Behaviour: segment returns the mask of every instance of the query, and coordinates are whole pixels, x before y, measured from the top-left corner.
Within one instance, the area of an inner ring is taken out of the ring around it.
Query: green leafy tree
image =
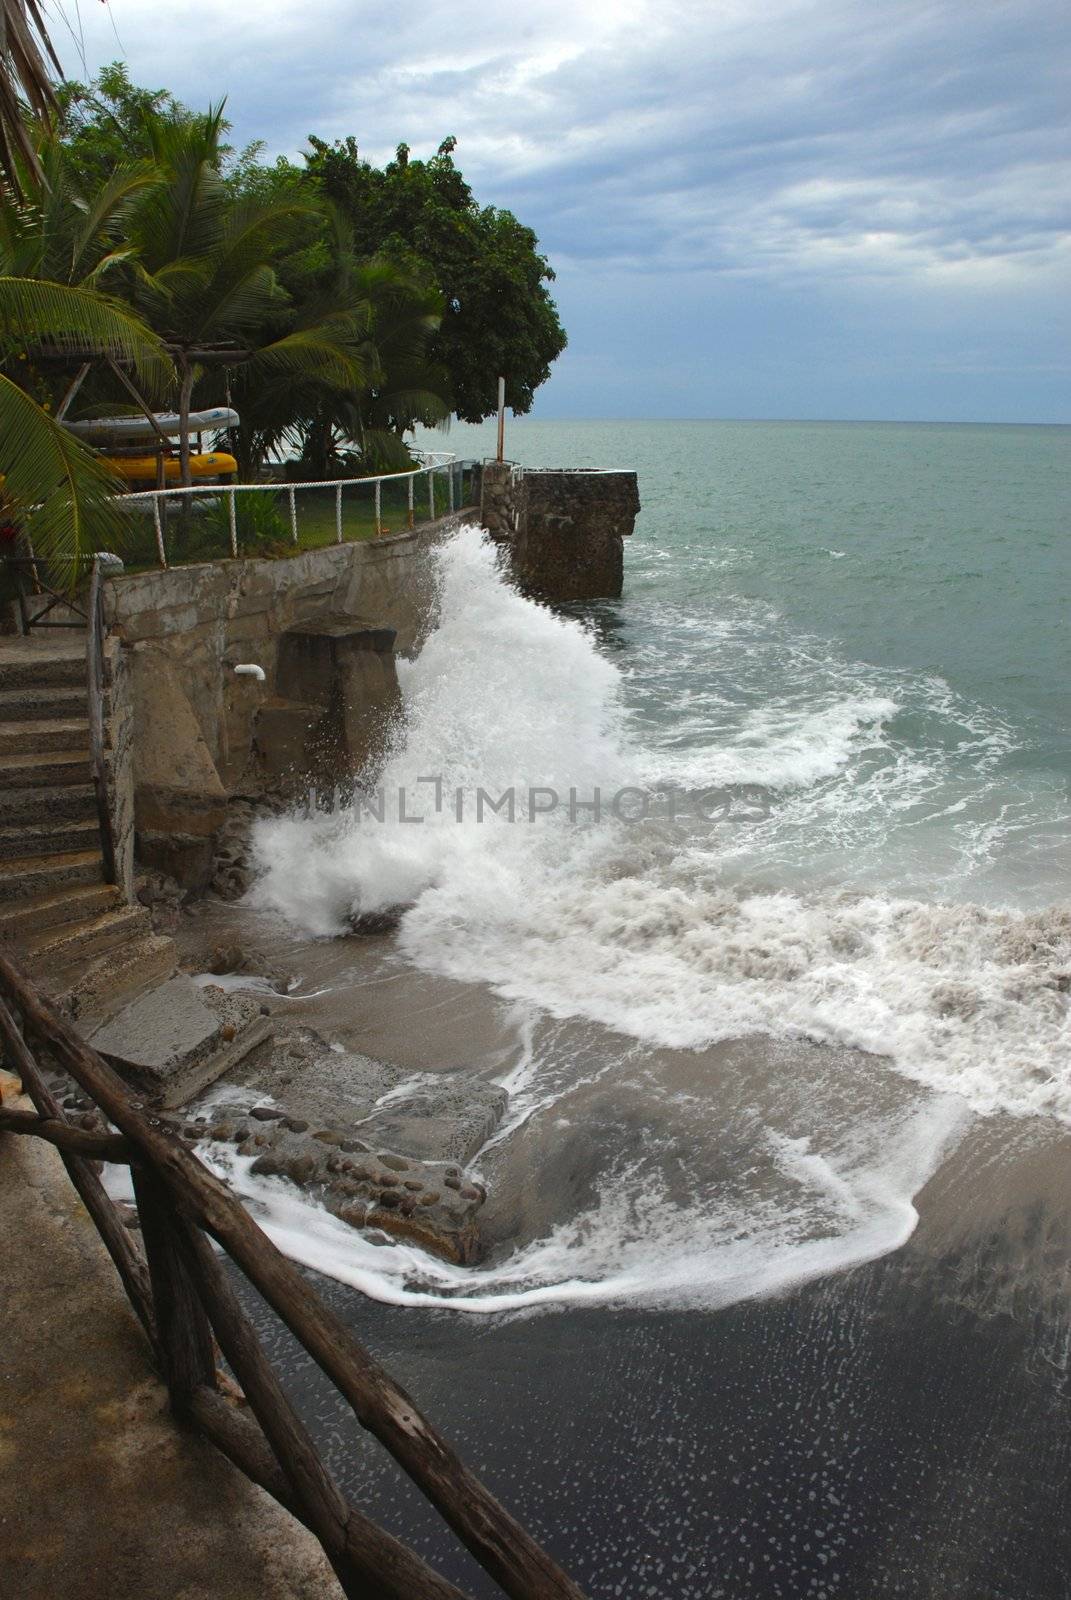
[[[355,253],[388,260],[436,290],[443,299],[442,323],[428,350],[429,358],[446,372],[456,413],[463,421],[479,421],[496,411],[498,377],[506,377],[506,403],[518,414],[530,410],[536,389],[549,377],[551,365],[567,341],[548,287],[554,276],[534,234],[506,210],[479,206],[453,159],[454,139],[445,140],[431,160],[410,160],[407,146],[399,146],[395,159],[380,171],[361,158],[353,137],[330,144],[314,137],[306,163],[326,194],[340,209],[351,226]]]

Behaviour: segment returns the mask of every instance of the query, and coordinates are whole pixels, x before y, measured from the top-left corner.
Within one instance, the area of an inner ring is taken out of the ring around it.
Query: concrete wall
[[[134,798],[139,859],[176,875],[187,887],[203,887],[210,869],[213,836],[233,795],[257,796],[280,787],[302,748],[291,739],[288,756],[280,757],[281,719],[272,735],[270,708],[293,707],[300,722],[306,689],[295,681],[295,635],[365,635],[365,644],[331,655],[338,667],[338,684],[321,679],[320,711],[337,697],[333,710],[353,753],[375,706],[393,702],[393,655],[367,643],[367,634],[393,630],[393,649],[411,653],[430,623],[435,595],[429,548],[474,513],[463,512],[409,532],[376,540],[331,546],[286,558],[221,561],[111,578],[106,584],[105,611],[131,685]],[[236,663],[254,663],[265,671],[265,683],[233,674]]]
[[[523,591],[538,599],[561,602],[620,596],[623,582],[623,539],[631,535],[640,505],[636,473],[623,471],[582,471],[533,469],[497,463],[484,466],[481,516],[488,529],[509,551],[513,575]]]
[[[635,473],[542,471],[490,464],[482,470],[482,510],[456,513],[408,533],[311,550],[287,558],[218,561],[114,578],[106,583],[105,606],[115,657],[111,739],[116,755],[115,795],[125,873],[131,873],[131,812],[140,862],[172,874],[188,888],[203,889],[210,879],[216,838],[231,800],[346,782],[372,770],[399,700],[393,653],[413,653],[430,624],[436,595],[429,549],[464,520],[481,520],[509,552],[514,576],[526,593],[553,602],[620,595],[623,539],[631,533],[639,503]],[[262,667],[266,681],[233,673],[239,662]]]

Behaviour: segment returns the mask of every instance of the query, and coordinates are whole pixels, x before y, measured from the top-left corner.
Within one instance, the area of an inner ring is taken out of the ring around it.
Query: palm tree
[[[359,262],[354,255],[350,226],[331,203],[320,199],[321,230],[316,251],[302,252],[329,263],[309,272],[305,262],[286,274],[294,303],[276,322],[279,333],[323,326],[338,317],[350,330],[364,329],[358,351],[365,370],[363,384],[339,384],[330,368],[326,373],[312,362],[303,372],[268,375],[254,363],[236,373],[231,389],[242,418],[237,441],[240,460],[252,468],[285,444],[297,448],[312,478],[343,474],[357,445],[364,469],[373,463],[401,469],[411,465],[397,430],[389,429],[382,401],[390,395],[407,415],[434,424],[450,414],[445,374],[426,362],[425,349],[440,324],[441,296],[402,269],[384,261]]]
[[[311,307],[276,337],[265,337],[265,329],[280,318],[289,302],[273,268],[279,237],[304,218],[311,224],[320,214],[315,198],[236,196],[219,169],[223,104],[196,118],[156,117],[149,129],[155,161],[164,181],[150,185],[133,205],[128,221],[129,260],[117,272],[134,307],[160,335],[178,370],[181,479],[190,484],[189,416],[194,387],[208,370],[230,367],[246,369],[249,381],[315,381],[342,389],[363,388],[371,373],[368,307],[354,303],[325,302]]]
[[[40,170],[34,145],[27,126],[26,109],[42,123],[47,121],[56,105],[48,64],[50,60],[58,78],[62,73],[36,0],[0,0],[0,168],[10,188],[17,194],[21,193],[24,170],[39,178]]]

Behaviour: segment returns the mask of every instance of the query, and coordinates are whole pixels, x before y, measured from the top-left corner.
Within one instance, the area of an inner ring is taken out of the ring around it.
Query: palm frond
[[[47,281],[0,276],[0,340],[9,346],[38,343],[58,352],[84,353],[90,351],[132,363],[146,387],[159,394],[174,377],[173,367],[160,340],[129,307],[94,290]]]
[[[115,478],[103,463],[37,405],[35,401],[7,377],[0,373],[0,470],[4,475],[4,492],[14,504],[15,516],[29,536],[36,553],[46,559],[84,555],[105,544],[121,543],[125,520],[117,503]]]
[[[49,64],[49,60],[58,78],[63,75],[36,0],[0,0],[0,167],[15,194],[24,194],[27,177],[39,180],[42,174],[41,164],[27,127],[23,100],[32,116],[43,122],[54,110],[56,105]]]
[[[351,326],[346,318],[324,320],[314,326],[294,330],[259,350],[249,364],[251,374],[258,368],[273,369],[341,390],[357,390],[365,388],[375,379],[377,363],[374,352],[367,343],[362,344],[353,339]]]

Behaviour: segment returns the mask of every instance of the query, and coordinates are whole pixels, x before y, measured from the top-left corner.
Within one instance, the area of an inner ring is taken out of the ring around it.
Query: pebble
[[[269,1121],[282,1120],[284,1117],[284,1113],[277,1109],[269,1107],[253,1107],[249,1114],[253,1118],[260,1121]]]
[[[445,1186],[455,1190],[460,1190],[461,1186],[460,1179],[448,1173],[443,1179]]]
[[[377,1175],[376,1181],[382,1186],[386,1188],[390,1188],[398,1185],[399,1181],[398,1177],[394,1174],[390,1172],[386,1172]]]
[[[296,1133],[302,1133],[308,1130],[309,1125],[307,1121],[299,1118],[286,1118],[284,1124],[289,1131]]]
[[[377,1158],[382,1165],[396,1172],[409,1171],[409,1162],[402,1158],[388,1152],[379,1154]]]

